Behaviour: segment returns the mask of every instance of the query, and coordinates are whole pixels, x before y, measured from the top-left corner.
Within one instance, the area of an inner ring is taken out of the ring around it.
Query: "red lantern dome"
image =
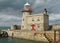
[[[32,12],[32,8],[30,8],[30,6],[29,2],[26,2],[26,4],[24,4],[24,9],[23,7],[22,12]]]
[[[32,12],[32,8],[24,8],[23,7],[22,12]]]
[[[28,10],[32,12],[32,8],[28,8],[30,9]]]

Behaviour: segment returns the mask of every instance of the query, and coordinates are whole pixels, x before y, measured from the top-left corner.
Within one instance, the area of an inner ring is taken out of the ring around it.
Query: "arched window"
[[[37,27],[40,28],[40,25],[38,23]]]

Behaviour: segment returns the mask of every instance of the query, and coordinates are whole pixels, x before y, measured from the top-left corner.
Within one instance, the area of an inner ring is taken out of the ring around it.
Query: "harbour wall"
[[[48,42],[48,40],[44,37],[43,33],[41,33],[34,31],[24,31],[20,30],[22,31],[16,30],[12,31],[8,30],[3,30],[7,32],[9,37],[13,37],[25,39],[33,40],[37,41],[41,41]]]
[[[54,41],[54,31],[31,31],[19,30],[2,30],[7,32],[9,37],[13,37],[25,39],[38,41],[44,41],[45,42]],[[56,41],[60,40],[59,39],[59,32],[56,32]],[[44,35],[45,32],[45,37]]]

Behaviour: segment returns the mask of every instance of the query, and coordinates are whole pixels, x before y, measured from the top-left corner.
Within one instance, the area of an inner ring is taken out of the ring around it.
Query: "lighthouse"
[[[23,5],[25,6],[22,8],[22,15],[23,13],[22,22],[22,27],[21,25],[22,30],[25,29],[27,29],[26,25],[27,27],[27,16],[30,15],[31,15],[32,11],[32,9],[29,3],[30,2],[25,2],[27,3]]]
[[[36,14],[32,14],[32,10],[31,6],[29,2],[25,2],[27,3],[23,5],[25,6],[22,8],[22,21],[21,26],[21,30],[29,30],[34,31],[32,30],[37,31],[41,31],[48,30],[49,24],[49,17],[47,13],[47,10],[45,8],[42,13]]]
[[[22,8],[22,13],[25,15],[30,15],[32,11],[32,9],[29,3],[30,2],[26,2],[26,4],[24,4],[24,8]]]

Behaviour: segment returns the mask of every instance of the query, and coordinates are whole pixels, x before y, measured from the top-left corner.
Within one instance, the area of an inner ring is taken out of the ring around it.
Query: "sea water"
[[[0,30],[6,30],[11,28],[9,27],[5,27],[7,26],[3,27],[5,26],[0,26]]]
[[[47,43],[45,42],[37,41],[27,40],[23,39],[11,38],[0,38],[0,43]]]

